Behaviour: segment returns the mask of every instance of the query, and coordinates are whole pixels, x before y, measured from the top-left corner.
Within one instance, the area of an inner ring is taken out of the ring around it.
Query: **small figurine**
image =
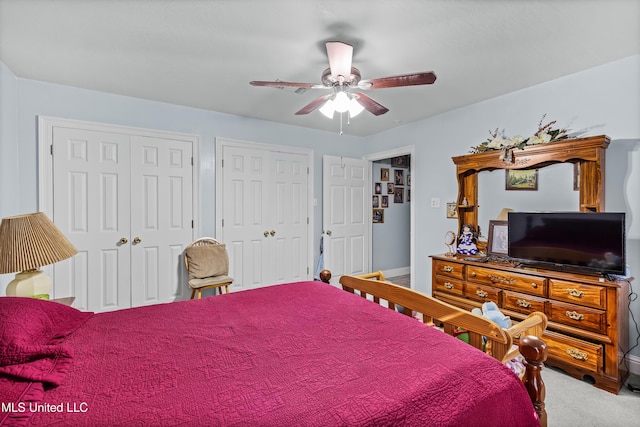
[[[472,255],[478,254],[478,249],[475,242],[477,238],[474,226],[471,224],[464,224],[462,228],[462,232],[460,235],[458,245],[455,251],[459,254]]]

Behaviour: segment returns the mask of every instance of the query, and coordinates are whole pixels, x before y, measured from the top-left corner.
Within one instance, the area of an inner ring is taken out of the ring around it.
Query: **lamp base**
[[[52,279],[41,270],[28,270],[16,274],[15,279],[9,283],[6,289],[6,296],[16,296],[37,298],[49,300],[52,287]]]

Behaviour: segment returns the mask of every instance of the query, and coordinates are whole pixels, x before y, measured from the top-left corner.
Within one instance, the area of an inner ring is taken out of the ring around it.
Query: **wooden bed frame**
[[[400,311],[409,316],[420,314],[424,323],[442,326],[445,333],[453,335],[455,328],[461,328],[469,332],[469,343],[475,347],[483,350],[488,354],[504,364],[520,354],[524,357],[525,371],[523,381],[537,413],[542,427],[547,427],[547,416],[544,403],[545,387],[541,377],[541,370],[547,357],[547,347],[541,337],[547,325],[547,317],[541,312],[532,313],[522,321],[507,329],[502,328],[492,321],[410,289],[387,282],[382,272],[378,272],[356,276],[341,276],[339,281],[345,291],[360,295],[364,298],[371,296],[376,304],[386,300],[388,308],[395,310],[400,307]],[[327,270],[323,270],[320,275],[321,280],[328,283],[332,274]],[[518,347],[514,349],[514,344],[518,340]],[[487,341],[483,346],[483,336]]]

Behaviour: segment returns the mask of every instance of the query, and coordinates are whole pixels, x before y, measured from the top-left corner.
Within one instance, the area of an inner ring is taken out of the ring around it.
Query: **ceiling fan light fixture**
[[[346,92],[343,91],[337,92],[333,103],[335,110],[341,113],[342,113],[346,112],[349,108],[350,104],[350,99]]]
[[[350,101],[348,110],[349,112],[350,117],[352,118],[356,116],[361,113],[364,109],[364,107],[354,98],[356,97],[352,97]]]
[[[319,110],[323,115],[329,119],[333,119],[334,113],[335,112],[334,101],[330,98]]]

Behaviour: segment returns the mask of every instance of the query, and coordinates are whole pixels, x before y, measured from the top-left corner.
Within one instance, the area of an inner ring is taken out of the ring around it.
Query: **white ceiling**
[[[295,112],[325,91],[312,90],[300,95],[289,90],[249,86],[251,79],[320,83],[321,73],[328,65],[324,43],[329,40],[342,40],[354,46],[353,66],[360,69],[363,79],[432,70],[439,76],[434,85],[374,90],[366,93],[391,110],[378,118],[365,111],[353,120],[344,132],[354,135],[368,135],[635,54],[640,53],[640,0],[625,0],[313,0],[0,0],[0,58],[18,77],[44,81],[335,132],[339,126],[316,111],[306,116],[294,116]]]

